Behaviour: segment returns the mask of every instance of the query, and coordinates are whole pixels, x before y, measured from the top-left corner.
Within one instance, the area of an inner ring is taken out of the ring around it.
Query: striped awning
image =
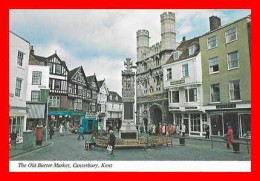
[[[41,119],[45,118],[45,104],[27,104],[28,112],[28,117],[26,118],[31,119]]]

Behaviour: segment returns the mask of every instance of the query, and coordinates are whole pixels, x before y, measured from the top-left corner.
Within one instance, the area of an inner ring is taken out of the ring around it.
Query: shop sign
[[[234,104],[225,104],[223,105],[216,105],[216,108],[219,109],[225,109],[232,108],[236,108],[236,105]]]
[[[170,85],[174,85],[181,84],[185,83],[185,79],[181,79],[176,81],[172,81],[171,80]]]

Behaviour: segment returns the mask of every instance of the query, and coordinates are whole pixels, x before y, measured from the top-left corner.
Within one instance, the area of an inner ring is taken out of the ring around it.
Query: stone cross
[[[131,70],[132,68],[133,62],[132,64],[131,58],[126,58],[126,62],[125,60],[124,65],[125,65],[127,70]]]

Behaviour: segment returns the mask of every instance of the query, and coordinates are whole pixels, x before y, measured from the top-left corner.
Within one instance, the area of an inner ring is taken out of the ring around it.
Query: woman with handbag
[[[114,135],[112,130],[109,131],[110,135],[109,140],[108,147],[111,146],[112,147],[111,154],[111,155],[115,156],[114,153],[115,142],[116,138],[115,135]]]

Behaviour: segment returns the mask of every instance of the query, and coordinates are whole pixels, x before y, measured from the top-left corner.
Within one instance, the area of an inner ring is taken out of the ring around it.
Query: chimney
[[[182,38],[182,42],[185,42],[186,41],[186,37],[184,35]]]
[[[211,31],[218,29],[221,25],[221,19],[219,17],[215,16],[211,16],[210,18],[209,16],[210,30]]]
[[[30,54],[34,55],[34,50],[32,45],[30,48]]]

